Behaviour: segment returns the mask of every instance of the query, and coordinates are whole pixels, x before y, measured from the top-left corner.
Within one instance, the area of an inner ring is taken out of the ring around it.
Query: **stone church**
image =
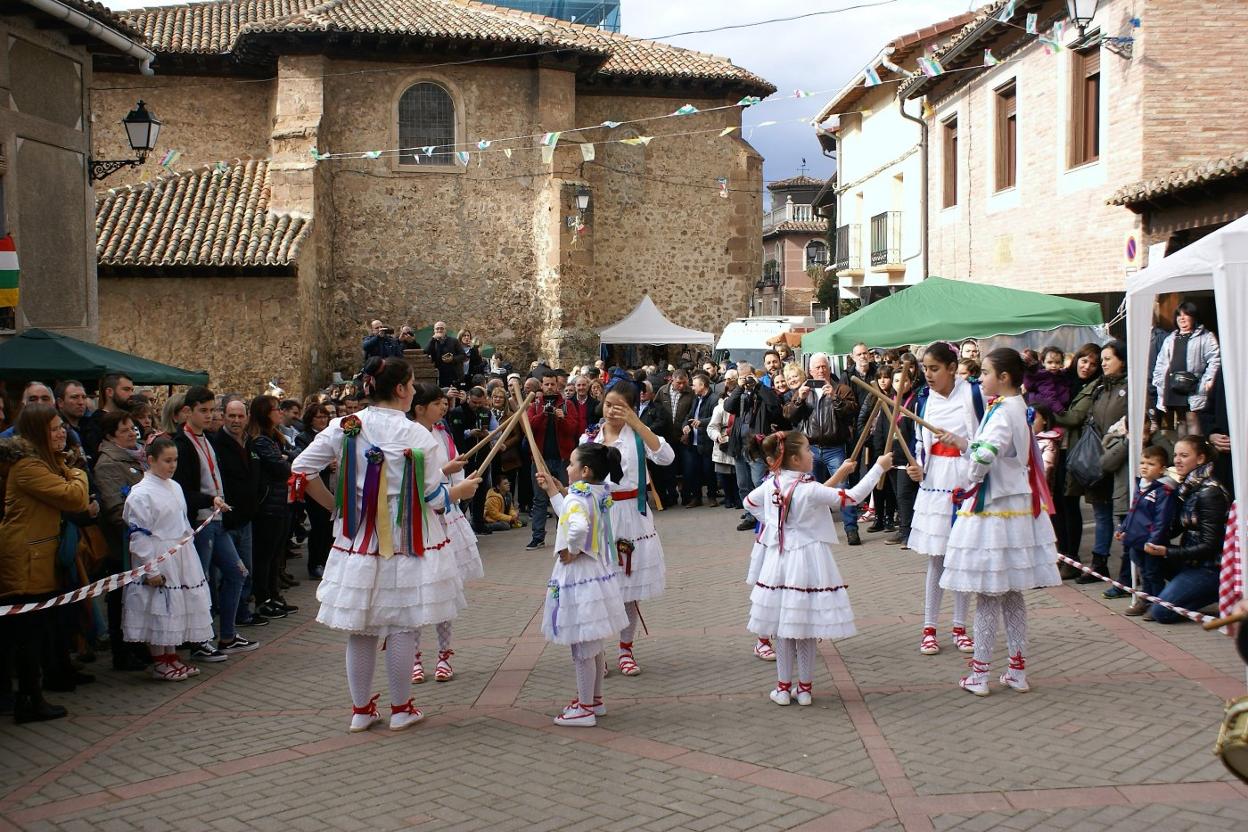
[[[626,316],[646,291],[676,323],[713,332],[746,309],[761,257],[762,158],[740,135],[740,98],[774,93],[774,86],[723,58],[467,0],[221,0],[120,13],[157,55],[153,78],[97,57],[91,102],[97,122],[142,100],[164,123],[161,144],[177,161],[117,174],[96,191],[100,342],[182,366],[208,369],[217,388],[254,392],[267,378],[284,377],[289,391],[305,392],[359,368],[364,327],[373,319],[419,327],[440,319],[468,328],[518,364],[541,355],[566,364],[597,356],[597,329]],[[96,157],[123,153],[114,131],[96,131]],[[699,112],[664,119],[687,104]],[[552,153],[542,134],[559,131]]]

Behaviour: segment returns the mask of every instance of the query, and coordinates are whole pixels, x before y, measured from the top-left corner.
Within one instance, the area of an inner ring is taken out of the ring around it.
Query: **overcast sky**
[[[810,98],[767,102],[746,111],[744,134],[765,158],[764,176],[768,181],[796,176],[805,158],[810,176],[825,178],[833,173],[833,162],[822,156],[811,126],[796,119],[809,120],[888,40],[980,5],[983,0],[622,0],[622,32],[631,35],[661,39],[676,45],[723,56],[772,82],[780,91],[773,97],[791,96],[796,89],[820,93]],[[756,22],[868,4],[878,6],[742,28],[672,37],[674,33]],[[148,0],[104,0],[114,10],[164,4]],[[751,126],[772,119],[781,123],[751,131]]]

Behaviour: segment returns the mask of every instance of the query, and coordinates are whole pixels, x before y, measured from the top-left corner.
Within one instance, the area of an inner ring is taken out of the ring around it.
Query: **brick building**
[[[158,54],[158,78],[148,79],[97,65],[95,111],[102,115],[141,95],[166,122],[162,143],[181,152],[176,172],[145,183],[134,177],[99,195],[101,341],[110,345],[144,350],[167,361],[207,367],[218,387],[251,390],[276,375],[297,391],[324,383],[333,370],[355,371],[366,323],[375,318],[419,327],[438,319],[469,327],[511,359],[585,360],[597,353],[596,329],[620,318],[648,291],[667,316],[684,326],[717,331],[747,304],[761,258],[761,157],[739,136],[720,137],[721,128],[741,125],[739,107],[650,122],[688,103],[703,111],[774,91],[770,84],[722,58],[466,0],[219,1],[125,12]],[[542,152],[541,135],[563,130],[553,154]],[[590,191],[589,209],[580,216],[575,197],[582,187]],[[351,156],[314,161],[309,149]],[[115,152],[107,137],[97,137],[97,153]],[[716,194],[720,176],[729,180],[729,199]],[[654,135],[653,143],[620,144],[620,140]],[[471,153],[466,165],[452,151]]]
[[[918,76],[902,85],[901,95],[924,98],[928,129],[929,273],[1102,301],[1112,314],[1125,285],[1127,236],[1140,234],[1140,217],[1107,202],[1124,185],[1152,179],[1173,169],[1242,150],[1242,113],[1248,103],[1248,91],[1207,60],[1210,54],[1236,54],[1248,46],[1248,4],[1231,2],[1184,3],[1177,0],[1103,0],[1083,37],[1068,18],[1065,0],[1017,0],[1009,24],[996,20],[1007,0],[997,0],[933,53],[946,72],[935,77]],[[1039,37],[1059,40],[1063,48],[1055,52],[1025,30],[1026,15],[1036,14]],[[985,50],[1001,63],[986,67]]]
[[[815,199],[825,183],[821,180],[802,175],[771,183],[767,187],[771,193],[772,210],[763,216],[763,274],[756,282],[750,306],[750,314],[757,316],[808,316],[816,314],[815,281],[829,261],[829,247],[827,243],[827,221],[815,212]]]

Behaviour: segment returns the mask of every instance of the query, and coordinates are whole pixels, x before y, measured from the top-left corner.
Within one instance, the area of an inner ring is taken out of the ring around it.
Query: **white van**
[[[808,331],[820,326],[811,316],[759,316],[736,319],[726,326],[715,346],[715,361],[727,359],[736,362],[745,361],[761,368],[763,355],[769,348],[767,341],[779,334],[789,331]]]

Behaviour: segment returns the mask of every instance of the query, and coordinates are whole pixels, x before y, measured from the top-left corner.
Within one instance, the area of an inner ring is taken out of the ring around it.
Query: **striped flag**
[[[1228,518],[1219,581],[1219,616],[1224,617],[1230,614],[1232,609],[1243,597],[1243,582],[1238,535],[1237,502],[1232,502]]]
[[[985,49],[984,51],[983,66],[988,67],[998,65],[1000,62],[992,53],[991,49]]]
[[[937,59],[929,57],[922,57],[918,59],[919,67],[923,74],[929,77],[936,77],[944,73],[944,68]]]
[[[880,85],[882,82],[878,72],[872,67],[868,67],[864,74],[864,86],[869,88],[875,86]]]
[[[1003,23],[1009,23],[1015,13],[1016,5],[1016,0],[1007,0],[1005,5],[996,16],[996,20]]]
[[[0,307],[17,307],[19,298],[19,267],[17,254],[12,235],[6,235],[0,238]]]

